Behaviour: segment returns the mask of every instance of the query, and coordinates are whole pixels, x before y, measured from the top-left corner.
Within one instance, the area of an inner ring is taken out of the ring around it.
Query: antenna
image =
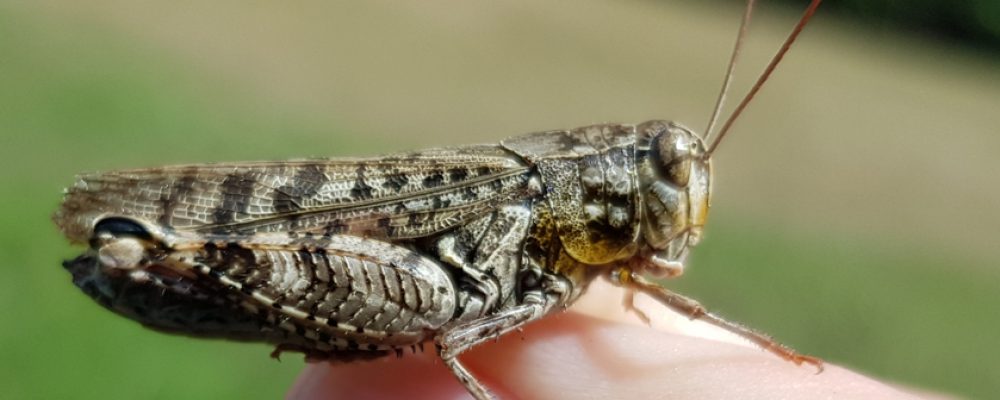
[[[820,4],[822,0],[812,0],[810,4],[781,47],[769,63],[758,79],[741,101],[722,127],[718,136],[713,140],[706,153],[707,158],[717,149],[722,140],[731,129],[735,121],[747,107],[749,103],[758,92],[770,76],[813,15]],[[735,50],[734,52],[733,60],[735,60]],[[726,77],[728,81],[732,77]],[[742,40],[738,39],[737,43]],[[723,87],[728,86],[728,83]]]
[[[736,40],[729,62],[723,84],[716,102],[712,115],[706,128],[703,140],[707,141],[711,135],[723,107],[731,84],[734,78],[735,68],[751,18],[753,9],[755,4],[755,0],[747,0],[747,4],[745,8],[739,31]]]

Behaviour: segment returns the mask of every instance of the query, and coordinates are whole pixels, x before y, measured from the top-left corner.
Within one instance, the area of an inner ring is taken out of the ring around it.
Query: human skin
[[[821,374],[811,365],[797,366],[751,346],[726,332],[699,322],[692,322],[669,312],[649,299],[640,298],[636,305],[652,318],[652,329],[622,311],[620,291],[603,282],[595,284],[581,302],[567,312],[557,313],[463,354],[461,360],[493,393],[503,399],[801,399],[915,399],[921,397],[835,365],[827,364]],[[307,366],[287,395],[293,399],[466,399],[471,397],[433,352],[433,346],[428,346],[426,352],[346,364],[315,363]]]

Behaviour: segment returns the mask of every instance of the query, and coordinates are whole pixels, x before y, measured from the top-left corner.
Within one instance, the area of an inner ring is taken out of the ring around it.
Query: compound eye
[[[679,186],[687,186],[690,178],[692,166],[692,161],[689,159],[682,159],[671,163],[668,167],[668,176],[672,182]]]
[[[668,130],[660,135],[656,141],[656,148],[654,154],[658,159],[662,175],[675,185],[683,187],[687,185],[690,179],[691,172],[694,154],[697,144],[689,137],[680,131]]]
[[[111,217],[100,220],[95,226],[94,231],[94,237],[108,236],[117,238],[128,237],[151,240],[152,236],[145,228],[135,221],[127,218],[117,217]]]

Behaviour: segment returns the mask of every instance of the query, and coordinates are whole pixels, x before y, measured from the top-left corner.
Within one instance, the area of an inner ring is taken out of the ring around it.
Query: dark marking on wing
[[[255,180],[250,174],[230,174],[225,177],[220,187],[222,198],[222,204],[216,207],[212,214],[212,221],[216,224],[225,224],[233,222],[237,214],[245,214],[249,206],[254,193],[255,184]]]
[[[182,177],[175,182],[171,191],[161,196],[163,202],[161,205],[163,212],[158,219],[158,223],[167,224],[174,213],[174,208],[179,204],[194,190],[195,178],[194,174]]]
[[[383,184],[383,186],[395,192],[401,191],[403,187],[407,185],[409,181],[408,175],[399,172],[397,170],[388,176]]]
[[[458,167],[456,168],[452,168],[448,170],[448,174],[451,181],[464,181],[469,174],[469,172],[466,168]]]
[[[153,221],[171,229],[215,233],[239,233],[300,231],[321,234],[354,234],[394,238],[419,237],[455,226],[492,210],[500,204],[536,195],[529,192],[527,181],[534,172],[521,158],[498,146],[472,146],[459,149],[435,149],[388,158],[340,159],[175,166],[147,169],[117,171],[79,176],[76,184],[68,190],[60,215],[72,216],[74,220],[59,222],[67,236],[85,241],[96,215],[115,214]]]
[[[423,183],[424,188],[434,188],[443,185],[445,179],[443,173],[439,170],[433,170],[428,176],[424,178]]]
[[[286,184],[274,189],[273,198],[275,210],[280,213],[292,213],[303,209],[302,202],[306,198],[316,195],[328,179],[324,172],[322,164],[309,164],[301,167],[295,175],[294,185]]]
[[[357,176],[350,193],[352,198],[356,200],[367,200],[373,198],[373,188],[365,182],[365,177],[366,165],[362,164],[357,167]]]

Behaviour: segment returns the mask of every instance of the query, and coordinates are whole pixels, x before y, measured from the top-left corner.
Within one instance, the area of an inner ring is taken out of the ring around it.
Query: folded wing
[[[269,162],[195,165],[116,171],[80,176],[74,186],[68,189],[62,206],[55,219],[67,236],[84,242],[97,218],[111,215],[137,218],[176,230],[211,233],[302,232],[359,235],[369,237],[396,239],[420,237],[444,230],[493,210],[497,205],[534,195],[527,184],[531,170],[518,157],[497,146],[473,146],[361,159],[328,159]]]

